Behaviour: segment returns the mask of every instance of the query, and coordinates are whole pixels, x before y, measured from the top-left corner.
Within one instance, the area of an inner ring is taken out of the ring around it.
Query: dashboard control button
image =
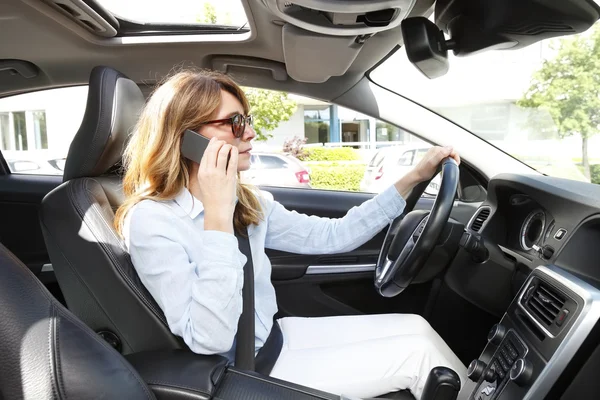
[[[507,363],[500,354],[498,358],[498,360],[504,371],[509,371],[511,368],[510,364]]]
[[[556,240],[560,240],[563,239],[567,232],[564,228],[561,228],[557,230],[554,236],[554,237]]]
[[[519,355],[512,345],[508,343],[507,348],[510,355],[513,360],[513,361],[519,357]]]
[[[499,376],[500,380],[504,379],[505,375],[505,372],[498,362],[499,361],[495,361],[494,364],[494,369],[498,376]]]
[[[467,375],[469,379],[475,382],[478,382],[487,366],[484,362],[477,359],[475,360],[474,360],[470,363],[467,371]]]
[[[511,366],[515,359],[515,358],[511,356],[506,347],[505,347],[501,349],[501,354],[504,358]]]
[[[533,372],[533,367],[530,361],[523,358],[519,358],[514,364],[510,371],[510,379],[518,385],[523,386],[527,385],[531,379]]]
[[[549,260],[554,254],[554,250],[552,247],[548,246],[544,246],[540,251],[540,254],[543,259]]]
[[[491,329],[489,333],[488,334],[488,341],[495,345],[499,345],[502,341],[503,340],[506,333],[506,328],[503,326],[499,324],[495,324]]]
[[[490,368],[486,370],[484,376],[484,380],[491,383],[495,382],[497,378],[497,376],[494,370]]]

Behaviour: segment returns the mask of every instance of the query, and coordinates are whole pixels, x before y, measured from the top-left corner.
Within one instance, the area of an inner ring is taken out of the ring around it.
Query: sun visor
[[[310,83],[321,83],[326,81],[332,76],[339,76],[344,74],[355,60],[363,45],[356,43],[355,37],[329,36],[307,31],[291,25],[285,24],[282,30],[282,38],[285,62],[288,75],[296,81]]]

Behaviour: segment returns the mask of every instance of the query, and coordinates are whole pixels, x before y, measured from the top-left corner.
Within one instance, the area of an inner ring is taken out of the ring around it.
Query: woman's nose
[[[257,135],[255,131],[251,126],[247,124],[245,127],[244,133],[242,138],[244,142],[245,141],[249,141],[255,138]]]

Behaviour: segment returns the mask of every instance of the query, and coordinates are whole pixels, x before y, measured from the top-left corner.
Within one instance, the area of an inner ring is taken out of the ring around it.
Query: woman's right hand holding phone
[[[213,137],[206,149],[200,163],[197,176],[205,212],[204,226],[205,230],[217,230],[233,234],[233,215],[235,207],[238,161],[238,149],[222,140],[217,139]]]

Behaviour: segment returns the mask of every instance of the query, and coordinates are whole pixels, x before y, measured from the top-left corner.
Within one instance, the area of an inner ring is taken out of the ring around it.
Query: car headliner
[[[106,65],[121,71],[139,84],[149,85],[143,89],[147,94],[156,82],[171,71],[175,65],[191,65],[204,68],[215,68],[215,57],[250,57],[277,63],[281,67],[298,71],[309,69],[318,74],[320,66],[316,58],[297,60],[296,66],[286,62],[281,23],[273,23],[277,18],[271,14],[261,0],[240,0],[245,8],[252,34],[246,41],[227,41],[226,34],[206,36],[202,39],[193,39],[180,35],[167,36],[153,43],[130,43],[118,37],[102,37],[93,34],[42,1],[36,0],[7,0],[0,3],[0,37],[5,38],[0,49],[0,59],[25,60],[33,63],[42,71],[37,77],[26,79],[0,70],[0,96],[41,89],[47,87],[58,87],[87,83],[91,69],[98,65]],[[334,76],[321,83],[299,82],[289,77],[284,81],[276,81],[268,71],[254,68],[231,68],[230,70],[242,85],[260,87],[297,93],[328,101],[332,101],[355,85],[374,66],[401,43],[401,31],[399,26],[391,30],[380,32],[368,39],[356,58],[342,76]],[[433,0],[417,0],[410,16],[431,15]],[[315,56],[320,52],[319,45],[327,41],[326,36],[320,35],[321,40],[313,40]],[[214,42],[206,41],[208,37],[215,37]],[[324,46],[330,52],[330,46]]]

